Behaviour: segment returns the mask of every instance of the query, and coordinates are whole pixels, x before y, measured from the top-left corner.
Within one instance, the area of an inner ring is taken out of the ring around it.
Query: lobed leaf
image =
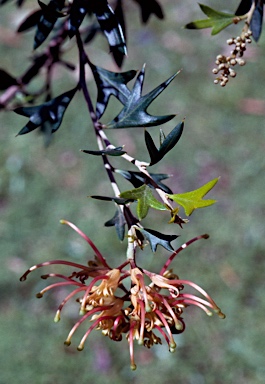
[[[138,228],[144,236],[148,241],[150,245],[152,252],[156,252],[157,246],[160,245],[169,251],[173,251],[174,250],[170,243],[178,237],[180,236],[176,235],[166,235],[154,230],[145,228]]]
[[[93,73],[94,78],[97,86],[97,92],[98,90],[96,109],[97,118],[100,119],[104,112],[108,104],[109,99],[111,95],[115,96],[122,104],[125,104],[129,97],[131,92],[128,88],[126,84],[135,77],[137,71],[132,70],[125,72],[120,73],[112,72],[94,65],[90,62],[89,64]]]
[[[40,105],[31,107],[20,107],[15,109],[14,112],[20,115],[30,118],[28,123],[21,129],[17,135],[21,135],[26,134],[40,127],[42,132],[45,134],[47,139],[49,139],[52,133],[58,130],[62,122],[63,117],[66,110],[68,106],[76,92],[77,88],[75,88],[53,99]]]
[[[137,208],[137,214],[140,220],[141,220],[146,217],[147,214],[150,207],[159,210],[166,210],[166,208],[164,204],[160,202],[154,197],[152,193],[151,188],[144,184],[140,187],[135,189],[123,192],[120,195],[121,198],[136,200],[138,201]]]
[[[194,210],[198,208],[201,208],[209,206],[215,203],[217,201],[215,200],[204,200],[202,199],[215,185],[218,182],[219,178],[215,178],[196,190],[180,194],[168,194],[167,196],[174,201],[179,204],[183,207],[187,216],[191,215]]]
[[[155,126],[166,122],[170,120],[175,117],[175,115],[157,116],[153,116],[147,113],[146,111],[149,106],[156,98],[160,93],[162,93],[175,77],[176,77],[177,73],[172,76],[153,90],[144,96],[142,96],[142,89],[144,80],[145,70],[144,66],[140,72],[139,72],[132,90],[121,112],[110,122],[105,127],[113,129],[119,128],[142,127]]]

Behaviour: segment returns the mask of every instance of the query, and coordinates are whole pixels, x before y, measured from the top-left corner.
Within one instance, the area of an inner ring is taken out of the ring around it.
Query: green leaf
[[[96,107],[96,115],[99,120],[104,113],[111,95],[115,96],[120,102],[124,105],[128,99],[131,93],[129,89],[126,84],[135,77],[137,71],[132,70],[125,72],[120,73],[112,72],[102,68],[96,66],[89,62],[97,87],[98,93]]]
[[[146,131],[145,132],[145,140],[146,144],[150,157],[150,166],[155,164],[159,162],[177,143],[179,140],[182,134],[184,125],[184,122],[180,122],[169,134],[166,138],[163,133],[162,134],[160,130],[160,142],[161,144],[159,149],[157,149],[150,134]]]
[[[118,207],[113,218],[107,221],[104,225],[107,227],[115,226],[116,232],[120,241],[123,241],[125,233],[125,225],[126,223],[124,215],[119,207]]]
[[[156,199],[155,198],[152,193],[151,188],[144,184],[140,187],[135,189],[123,192],[120,194],[120,198],[137,200],[138,201],[137,208],[137,214],[140,220],[142,220],[147,214],[150,207],[151,207],[158,210],[166,210],[166,208],[164,204],[160,202]]]
[[[236,15],[217,11],[205,5],[201,4],[199,4],[200,7],[203,13],[209,17],[206,19],[201,20],[197,20],[186,25],[185,24],[185,28],[190,29],[197,29],[212,28],[212,30],[211,34],[214,35],[218,34],[219,32],[225,28],[233,23],[236,16]]]
[[[168,194],[167,196],[174,201],[179,204],[183,207],[187,216],[191,215],[194,210],[198,208],[202,208],[213,204],[217,201],[215,200],[204,200],[202,199],[215,185],[218,182],[219,178],[215,178],[209,182],[198,189],[193,191],[180,194],[171,194],[173,195]]]
[[[37,106],[29,107],[20,107],[15,109],[14,112],[20,115],[25,116],[30,118],[28,123],[21,129],[17,135],[21,135],[26,134],[40,127],[42,132],[46,135],[47,142],[50,138],[51,134],[57,131],[61,124],[63,119],[64,114],[68,106],[75,94],[78,88],[75,88],[43,104]]]
[[[160,245],[169,251],[173,251],[174,250],[170,243],[170,242],[174,240],[179,236],[177,235],[166,235],[154,230],[145,228],[138,228],[137,230],[141,231],[141,232],[149,242],[152,252],[156,252],[157,246]]]
[[[81,150],[82,152],[93,155],[100,156],[104,155],[115,156],[120,156],[126,153],[126,152],[121,149],[124,147],[117,147],[115,148],[108,149],[102,150],[95,150],[97,151],[89,150]]]
[[[143,185],[143,184],[147,184],[150,188],[154,188],[149,179],[141,172],[129,171],[117,169],[115,169],[115,172],[121,174],[124,178],[132,183],[135,188],[137,188]],[[160,189],[167,193],[172,193],[172,192],[169,187],[168,187],[160,181],[170,177],[172,175],[166,174],[160,174],[150,173],[151,178],[153,179]]]
[[[150,115],[146,111],[148,107],[156,98],[160,93],[164,91],[166,87],[170,84],[172,80],[176,77],[177,73],[161,84],[152,91],[142,97],[142,91],[144,79],[145,71],[145,66],[139,73],[137,77],[133,88],[123,108],[119,114],[110,122],[105,127],[114,129],[119,128],[141,127],[156,126],[164,123],[175,117],[175,115],[155,116]]]

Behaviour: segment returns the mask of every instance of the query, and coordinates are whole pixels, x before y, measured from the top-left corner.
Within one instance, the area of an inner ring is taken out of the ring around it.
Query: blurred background
[[[265,132],[264,128],[265,108],[265,36],[261,37],[259,44],[252,43],[246,51],[246,66],[237,70],[237,77],[231,80],[225,88],[213,84],[212,70],[216,55],[228,52],[227,39],[240,33],[241,25],[230,27],[215,37],[210,36],[210,30],[194,31],[182,29],[186,23],[204,17],[195,1],[163,0],[165,16],[163,22],[152,15],[147,25],[141,25],[139,8],[135,2],[128,2],[127,24],[129,53],[122,70],[139,69],[146,63],[146,78],[144,93],[148,92],[177,71],[183,69],[175,80],[151,106],[149,112],[156,114],[178,113],[177,117],[164,127],[166,134],[185,117],[185,129],[179,143],[161,163],[152,168],[152,172],[169,173],[174,176],[166,183],[176,193],[192,190],[220,175],[220,180],[208,197],[219,200],[214,206],[194,212],[185,228],[167,225],[168,217],[153,210],[143,224],[161,232],[182,235],[173,244],[176,248],[194,236],[209,232],[210,240],[197,242],[181,253],[174,263],[174,270],[181,278],[191,280],[203,287],[215,300],[227,317],[224,321],[215,316],[209,318],[198,308],[188,308],[185,313],[186,331],[175,338],[179,348],[171,355],[165,345],[154,347],[150,350],[135,345],[137,372],[130,371],[128,344],[126,340],[116,344],[97,332],[92,332],[82,353],[75,350],[86,328],[78,331],[70,347],[65,347],[63,343],[77,317],[75,301],[65,307],[60,324],[52,322],[58,305],[69,291],[63,290],[49,293],[39,302],[34,295],[47,284],[38,277],[49,269],[30,275],[27,282],[21,283],[19,278],[31,265],[53,259],[63,259],[85,264],[93,255],[87,244],[71,229],[58,223],[61,218],[70,220],[91,237],[111,265],[119,265],[125,258],[126,240],[122,245],[116,237],[114,229],[102,225],[114,215],[114,206],[110,203],[91,200],[86,196],[94,194],[113,194],[100,159],[81,153],[79,149],[97,149],[87,109],[81,95],[77,95],[68,108],[62,125],[47,149],[43,144],[43,137],[36,131],[26,136],[14,137],[28,120],[11,112],[1,112],[0,187],[0,250],[1,258],[0,281],[0,335],[1,383],[69,384],[74,382],[102,384],[108,381],[117,384],[129,383],[178,384],[264,383],[264,323],[265,305],[264,300],[265,200],[264,196],[265,178]],[[11,1],[0,8],[0,67],[19,77],[27,68],[32,50],[33,31],[18,35],[14,31],[31,9],[37,8],[35,2],[29,1],[19,10]],[[108,131],[108,136],[114,145],[124,145],[129,154],[147,162],[149,158],[143,143],[143,129]],[[117,70],[109,54],[105,38],[99,37],[86,49],[92,62],[109,70]],[[76,84],[77,72],[70,73],[59,67],[54,73],[56,95],[68,90]],[[167,251],[159,247],[155,256],[146,250],[138,256],[140,264],[157,272],[166,259]],[[239,1],[223,1],[221,9],[220,2],[206,0],[208,6],[233,13]],[[122,107],[113,99],[101,121],[107,122],[115,116]],[[77,52],[73,49],[66,54],[69,61],[76,62]],[[117,178],[122,190],[131,189],[131,184]],[[121,169],[133,169],[119,159],[114,159]],[[96,89],[88,72],[88,84],[93,95]],[[158,140],[159,127],[148,130]]]

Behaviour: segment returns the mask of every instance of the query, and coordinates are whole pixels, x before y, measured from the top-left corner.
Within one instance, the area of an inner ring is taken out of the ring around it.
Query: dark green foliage
[[[180,138],[182,134],[184,126],[184,122],[181,122],[169,133],[167,137],[164,137],[164,134],[161,132],[160,138],[163,138],[163,142],[161,139],[160,142],[160,147],[161,148],[157,149],[154,143],[150,134],[146,131],[145,132],[145,140],[148,151],[151,159],[150,166],[155,164],[157,163],[176,145]]]
[[[146,110],[152,102],[156,99],[159,94],[161,94],[176,76],[177,74],[172,76],[153,90],[144,96],[142,96],[142,91],[144,79],[145,71],[145,66],[139,73],[137,77],[134,85],[130,95],[124,107],[120,113],[110,122],[105,127],[114,129],[119,128],[142,127],[156,126],[162,124],[174,118],[176,115],[154,116],[148,114]]]
[[[72,5],[71,7],[69,16],[68,21],[68,34],[71,39],[74,35],[75,35],[77,31],[84,19],[86,15],[91,8],[89,2],[86,0],[75,0]]]
[[[133,0],[137,3],[138,3],[141,9],[142,20],[145,24],[153,13],[154,14],[160,19],[163,19],[164,16],[162,8],[159,3],[155,0]]]
[[[263,12],[264,4],[263,0],[255,0],[255,8],[250,24],[250,28],[252,32],[252,35],[254,39],[256,42],[259,40],[262,30],[263,16]]]
[[[97,118],[100,119],[104,112],[108,104],[109,99],[111,95],[115,96],[122,104],[126,104],[127,101],[130,96],[130,91],[126,84],[135,77],[136,71],[132,70],[125,72],[118,73],[116,72],[112,72],[94,65],[90,62],[89,64],[92,70],[97,87],[98,93],[97,99],[96,110]]]
[[[137,188],[143,185],[143,184],[147,184],[150,188],[154,188],[154,186],[152,180],[155,182],[158,187],[162,190],[167,193],[172,193],[172,192],[169,187],[168,187],[160,181],[170,177],[172,175],[164,174],[158,174],[150,173],[150,175],[152,179],[153,180],[148,179],[143,173],[133,171],[129,171],[117,169],[115,169],[115,172],[120,174],[126,179],[131,182],[134,187]]]
[[[64,0],[51,0],[49,4],[47,5],[38,0],[38,2],[40,6],[42,11],[42,15],[38,23],[37,28],[34,39],[34,49],[37,49],[46,39],[50,33],[53,29],[56,22],[58,18],[64,16],[60,12],[62,9],[64,5]]]
[[[123,241],[124,239],[125,233],[125,229],[126,221],[123,212],[122,212],[120,207],[117,207],[114,217],[106,222],[105,223],[104,225],[107,227],[115,226],[116,232],[118,237],[120,241]]]
[[[19,131],[18,135],[26,134],[40,127],[46,138],[46,142],[49,142],[51,134],[57,131],[61,124],[65,112],[68,106],[76,92],[76,88],[71,90],[45,103],[38,106],[28,107],[20,107],[15,109],[14,112],[20,115],[25,116],[30,118],[28,123]]]
[[[150,245],[152,252],[156,252],[157,246],[160,245],[169,251],[173,251],[174,250],[170,243],[178,237],[178,235],[166,235],[154,230],[145,228],[141,228],[137,229],[141,232],[148,241]]]
[[[92,150],[82,150],[82,152],[93,155],[100,156],[104,155],[115,156],[120,156],[126,153],[126,152],[121,149],[124,147],[117,147],[115,148],[103,150],[94,151]]]

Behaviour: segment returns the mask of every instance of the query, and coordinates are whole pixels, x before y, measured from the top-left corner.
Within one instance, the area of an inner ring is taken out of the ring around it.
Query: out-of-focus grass
[[[150,108],[150,112],[159,114],[178,113],[175,123],[186,117],[184,134],[177,146],[164,160],[151,171],[170,173],[174,175],[167,183],[176,192],[182,192],[196,188],[214,177],[222,177],[210,195],[219,201],[212,207],[194,212],[184,229],[167,225],[168,217],[153,212],[144,223],[162,232],[180,233],[182,237],[174,243],[176,247],[193,236],[207,232],[211,236],[209,240],[199,242],[184,251],[175,262],[175,270],[181,277],[197,282],[209,292],[227,315],[226,321],[207,317],[197,309],[187,309],[185,318],[188,330],[177,338],[178,348],[175,354],[169,354],[166,347],[155,347],[150,351],[136,345],[136,359],[139,364],[136,373],[130,372],[126,339],[116,345],[95,332],[90,336],[83,353],[77,352],[74,345],[64,349],[63,342],[76,318],[75,304],[69,305],[59,324],[53,324],[54,311],[66,292],[49,294],[38,302],[33,295],[45,285],[38,273],[31,275],[25,283],[19,283],[19,276],[31,265],[42,261],[61,258],[85,263],[93,254],[85,243],[70,229],[59,224],[61,218],[70,219],[89,235],[114,266],[124,259],[126,245],[116,241],[113,229],[104,228],[103,224],[115,212],[111,204],[88,199],[87,195],[112,193],[99,159],[80,153],[78,149],[95,148],[95,139],[88,134],[91,125],[82,97],[78,95],[67,111],[64,122],[48,149],[43,148],[42,138],[35,133],[14,138],[25,122],[23,118],[11,113],[1,113],[0,122],[1,149],[0,154],[1,175],[0,236],[1,267],[0,274],[1,296],[0,329],[1,383],[33,383],[40,384],[81,382],[105,383],[107,379],[114,383],[168,383],[177,382],[182,384],[243,383],[264,383],[264,259],[265,239],[264,222],[265,146],[264,115],[245,114],[243,101],[247,98],[263,99],[265,75],[264,66],[265,42],[263,37],[258,45],[252,44],[246,67],[238,69],[238,76],[223,89],[213,85],[211,72],[216,54],[222,52],[227,38],[241,27],[230,28],[214,38],[206,31],[199,32],[182,30],[181,26],[193,19],[202,17],[194,1],[178,2],[167,0],[165,4],[166,20],[162,22],[153,17],[148,25],[140,28],[136,7],[132,6],[129,23],[129,56],[123,69],[141,68],[143,63],[147,62],[145,91],[149,91],[179,69],[183,69],[177,78]],[[26,59],[32,43],[32,33],[25,34],[25,40],[12,37],[16,15],[12,3],[1,8],[0,20],[10,34],[10,41],[0,40],[1,66],[18,75],[28,66]],[[108,134],[115,145],[125,144],[129,153],[143,160],[148,160],[148,155],[142,144],[143,130],[112,131]],[[106,46],[98,39],[102,46],[87,48],[95,64],[111,69],[115,69],[106,51]],[[160,248],[155,256],[146,251],[138,256],[140,261],[156,271],[166,258],[166,253]],[[68,89],[75,83],[63,72],[57,72],[58,88]],[[103,120],[108,121],[112,116],[113,108],[120,109],[117,103],[112,103]],[[77,345],[82,334],[81,330],[72,343]],[[151,134],[158,137],[158,128],[152,128]],[[174,127],[172,121],[164,130],[168,131]],[[130,188],[129,184],[122,183],[123,188]],[[206,3],[213,6],[215,1]]]

